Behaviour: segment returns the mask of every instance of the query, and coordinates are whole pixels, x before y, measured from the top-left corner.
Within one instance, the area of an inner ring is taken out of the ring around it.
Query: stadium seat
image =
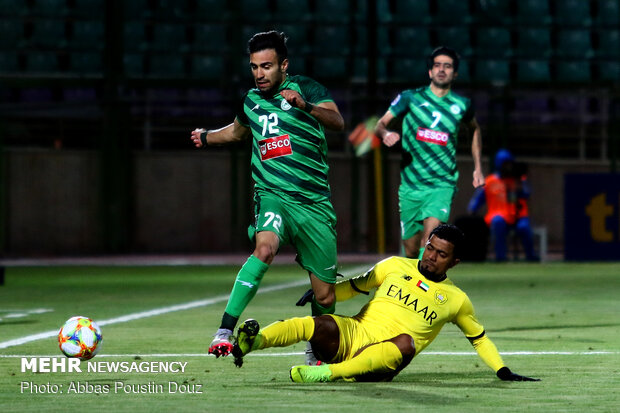
[[[132,0],[130,1],[123,1],[124,13],[124,20],[139,20],[151,17],[152,12],[149,4],[149,0]]]
[[[428,71],[426,65],[426,59],[402,58],[394,58],[389,65],[392,70],[390,76],[390,80],[393,81],[411,84],[412,87],[427,85],[430,81],[428,75]]]
[[[396,0],[395,9],[393,16],[393,21],[398,23],[405,24],[408,26],[414,26],[419,24],[426,25],[432,21],[428,0]]]
[[[143,54],[139,53],[126,53],[123,57],[123,63],[125,76],[131,78],[139,78],[143,77],[144,73],[144,58]]]
[[[562,58],[591,58],[593,54],[590,32],[588,29],[567,29],[557,31],[557,46],[555,50],[555,56]]]
[[[556,2],[555,18],[555,22],[558,26],[563,28],[576,27],[589,27],[592,23],[591,10],[590,1],[578,0],[563,0],[560,2]]]
[[[392,22],[393,16],[390,6],[390,0],[376,0],[376,13],[375,13],[378,23],[383,24]],[[365,1],[360,3],[366,3]]]
[[[19,69],[19,64],[18,57],[17,53],[13,52],[8,52],[2,51],[0,54],[0,73],[4,75],[9,74],[16,74]]]
[[[275,10],[273,14],[273,18],[276,23],[282,23],[289,24],[306,22],[312,19],[312,15],[309,6],[308,0],[276,0],[275,6]]]
[[[105,5],[104,0],[73,0],[73,7],[69,11],[70,16],[78,18],[87,19],[89,18],[94,19],[102,19],[105,9]]]
[[[311,46],[308,40],[307,29],[307,25],[293,24],[282,24],[278,25],[277,29],[285,33],[286,37],[288,38],[287,43],[290,57],[296,59],[310,52]]]
[[[177,54],[171,53],[164,53],[162,54],[154,54],[150,55],[149,75],[152,77],[171,78],[182,78],[185,76],[184,59]]]
[[[102,50],[104,46],[104,25],[102,21],[80,20],[73,22],[73,33],[68,47],[73,50]]]
[[[15,48],[16,44],[18,46],[25,44],[23,23],[22,23],[21,19],[0,18],[0,48]]]
[[[157,0],[155,8],[153,12],[153,16],[157,19],[161,19],[168,22],[174,20],[178,21],[182,21],[188,18],[189,14],[189,7],[188,0]]]
[[[273,17],[269,0],[240,0],[239,3],[241,19],[244,23],[253,24],[263,22],[273,22]]]
[[[433,17],[433,21],[440,24],[457,25],[467,25],[473,21],[473,15],[470,9],[469,2],[461,0],[436,0],[437,8],[436,13]]]
[[[385,25],[376,26],[377,34],[377,54],[384,56],[388,56],[393,52],[389,34],[389,28]],[[356,54],[369,54],[368,31],[366,26],[356,25],[355,30],[355,35],[354,50]]]
[[[143,51],[146,47],[146,42],[145,27],[144,23],[137,21],[126,21],[124,24],[124,47],[126,51]]]
[[[520,60],[517,64],[517,81],[524,83],[545,83],[550,81],[550,72],[548,60]]]
[[[476,56],[505,58],[512,56],[511,35],[508,29],[501,27],[482,27],[477,29],[476,34],[477,41]]]
[[[504,27],[512,24],[513,18],[511,11],[511,0],[487,0],[483,1],[477,2],[478,7],[475,13],[475,20],[481,24],[488,24],[496,26],[498,25]]]
[[[212,80],[218,80],[225,76],[225,67],[224,60],[221,56],[203,55],[194,55],[192,58],[191,73],[192,77],[201,79]]]
[[[609,62],[605,62],[599,63],[598,70],[598,80],[603,81],[609,82],[613,82],[616,84],[620,84],[620,61],[611,61]]]
[[[227,6],[227,0],[195,0],[195,8],[193,11],[193,15],[199,22],[216,22],[221,23],[231,19],[231,13]]]
[[[596,22],[599,27],[611,28],[615,29],[620,26],[620,2],[617,0],[599,0],[598,3],[598,14],[597,12]]]
[[[347,59],[344,57],[333,56],[335,57],[323,57],[315,56],[313,63],[313,78],[320,82],[325,81],[343,81],[348,80],[349,72],[347,69]]]
[[[351,14],[351,11],[349,7],[349,2],[340,0],[315,0],[315,4],[314,19],[317,24],[334,23],[341,23],[343,24],[348,22]]]
[[[93,52],[75,52],[70,54],[70,70],[72,73],[84,76],[95,75],[101,76],[103,73],[103,67],[102,54]]]
[[[469,30],[468,26],[455,26],[457,27],[439,28],[437,32],[438,44],[437,46],[447,46],[454,49],[463,57],[467,57],[472,55],[473,51]]]
[[[168,23],[153,24],[153,40],[149,45],[149,49],[162,52],[183,51],[187,51],[186,26],[182,24]]]
[[[520,0],[516,2],[517,8],[517,13],[516,22],[525,26],[532,26],[532,27],[551,24],[553,20],[551,14],[548,0]]]
[[[478,59],[475,63],[475,81],[483,83],[490,83],[496,85],[504,85],[510,82],[510,65],[508,60],[500,59]]]
[[[367,57],[355,57],[353,64],[353,73],[352,80],[360,82],[368,82],[368,77],[369,63]],[[377,81],[382,82],[387,79],[387,62],[385,58],[379,58],[376,63],[377,65]]]
[[[28,3],[24,1],[6,0],[0,0],[0,17],[9,17],[12,19],[23,16],[27,15],[29,12]]]
[[[598,41],[598,46],[595,52],[596,57],[601,58],[609,58],[620,59],[620,29],[604,29],[597,32]]]
[[[26,67],[25,71],[30,74],[51,75],[57,73],[59,68],[57,56],[56,52],[46,51],[30,52],[26,56]]]
[[[30,15],[38,17],[61,18],[65,16],[68,11],[67,4],[66,0],[35,0],[32,4],[30,11]]]
[[[397,56],[403,56],[415,58],[421,58],[429,55],[432,50],[429,30],[424,27],[414,26],[398,28],[395,32],[395,40],[392,52]]]
[[[471,81],[471,77],[469,69],[469,65],[467,60],[461,60],[459,64],[458,74],[457,79],[456,81],[460,84],[467,83]]]
[[[515,53],[518,57],[535,59],[550,58],[552,51],[550,30],[545,28],[521,28],[517,33],[517,44]]]
[[[215,24],[199,23],[194,28],[194,34],[192,48],[194,52],[225,52],[228,47],[227,35],[226,31],[227,29],[226,25],[220,24]]]
[[[556,79],[561,82],[578,83],[586,83],[591,81],[591,70],[589,62],[581,60],[576,60],[572,61],[560,61],[556,62]]]
[[[36,24],[33,27],[32,37],[29,40],[29,45],[36,48],[59,49],[66,47],[65,26],[64,20],[56,19],[46,19],[42,20],[38,20]]]
[[[339,55],[337,56],[347,55],[350,51],[350,39],[348,26],[338,25],[332,26],[315,26],[314,29],[313,53],[317,55]]]

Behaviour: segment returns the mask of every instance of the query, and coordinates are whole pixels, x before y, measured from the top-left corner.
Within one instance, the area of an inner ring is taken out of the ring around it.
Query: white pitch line
[[[620,351],[518,351],[516,352],[500,352],[501,355],[506,356],[523,355],[527,356],[556,355],[562,356],[591,355],[619,355]],[[96,359],[105,358],[123,358],[128,357],[132,358],[141,357],[150,358],[148,357],[159,358],[193,358],[216,357],[206,353],[155,353],[153,354],[98,354]],[[477,352],[456,352],[430,351],[420,353],[421,356],[478,356]],[[274,357],[297,356],[305,354],[304,352],[294,352],[264,353],[259,352],[246,355],[249,357]],[[0,359],[5,358],[65,358],[63,355],[53,354],[55,355],[0,355]]]
[[[135,313],[96,322],[101,326],[121,323],[156,316],[173,312],[186,310],[215,304],[227,301],[230,295],[221,295],[209,299],[199,300],[181,304]],[[0,342],[0,349],[21,345],[38,340],[53,337],[58,334],[59,329],[56,329],[11,340]],[[308,284],[308,279],[296,281],[267,287],[260,288],[257,294],[262,294],[280,290],[302,286]],[[342,272],[346,276],[356,274],[369,268],[368,264]]]

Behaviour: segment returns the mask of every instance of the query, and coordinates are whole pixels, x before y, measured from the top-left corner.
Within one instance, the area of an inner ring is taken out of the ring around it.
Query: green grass
[[[105,411],[203,411],[232,412],[250,410],[261,412],[301,410],[334,412],[384,411],[618,411],[620,381],[620,299],[620,265],[595,263],[579,264],[556,263],[544,264],[461,264],[450,272],[451,279],[471,296],[478,317],[501,352],[531,352],[535,354],[504,354],[504,360],[515,372],[543,379],[536,383],[502,383],[475,354],[444,354],[474,351],[457,328],[449,324],[427,350],[419,355],[392,383],[337,383],[302,385],[289,382],[288,368],[303,361],[302,353],[304,343],[285,349],[271,349],[248,356],[242,369],[234,368],[231,358],[219,359],[203,356],[225,306],[224,299],[210,305],[102,327],[104,338],[102,353],[92,361],[187,361],[185,373],[152,374],[132,373],[21,373],[18,355],[43,356],[60,354],[54,337],[0,349],[0,408],[1,412],[48,411],[89,408]],[[59,328],[68,317],[83,314],[99,321],[153,309],[227,295],[238,267],[186,267],[23,267],[7,269],[5,285],[0,286],[0,343]],[[262,326],[281,318],[308,314],[309,309],[293,306],[297,298],[307,289],[306,285],[257,295],[243,316],[256,318]],[[272,266],[260,288],[306,279],[304,272],[295,266]],[[164,384],[164,394],[128,394],[113,391],[117,381],[127,385]],[[63,386],[63,394],[33,394],[19,391],[22,381]],[[110,394],[66,394],[70,383],[111,386]],[[355,314],[365,301],[363,296],[337,305],[339,314]],[[168,381],[196,389],[201,385],[201,394],[168,393]],[[53,311],[13,318],[6,315],[39,308]],[[155,354],[182,354],[176,357],[151,356]],[[566,352],[570,354],[546,354],[542,352]]]

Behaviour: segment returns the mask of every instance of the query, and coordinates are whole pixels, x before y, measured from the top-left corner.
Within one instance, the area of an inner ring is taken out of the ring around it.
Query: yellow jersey
[[[503,362],[495,346],[485,334],[484,326],[476,319],[473,306],[468,296],[447,277],[438,283],[425,277],[418,269],[419,260],[400,257],[390,257],[378,263],[363,275],[336,283],[336,300],[343,301],[361,293],[367,294],[376,287],[374,296],[353,319],[359,321],[367,330],[376,332],[377,337],[393,337],[404,333],[410,335],[414,341],[417,355],[433,341],[447,322],[451,322],[458,326],[469,340],[485,363],[495,371],[504,366]]]

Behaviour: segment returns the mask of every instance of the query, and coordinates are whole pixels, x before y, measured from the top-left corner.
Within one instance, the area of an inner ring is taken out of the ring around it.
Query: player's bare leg
[[[311,284],[314,294],[314,298],[315,302],[312,303],[312,314],[319,317],[326,313],[331,313],[334,307],[335,299],[335,289],[334,284],[327,283],[321,280],[310,272],[310,278]],[[305,358],[306,365],[320,365],[325,358],[318,357],[311,341],[308,341],[305,352]],[[329,319],[333,322],[332,317],[326,317]]]
[[[413,237],[403,240],[403,244],[405,252],[405,257],[414,259],[418,258],[421,240],[422,238],[422,232],[417,232]]]

